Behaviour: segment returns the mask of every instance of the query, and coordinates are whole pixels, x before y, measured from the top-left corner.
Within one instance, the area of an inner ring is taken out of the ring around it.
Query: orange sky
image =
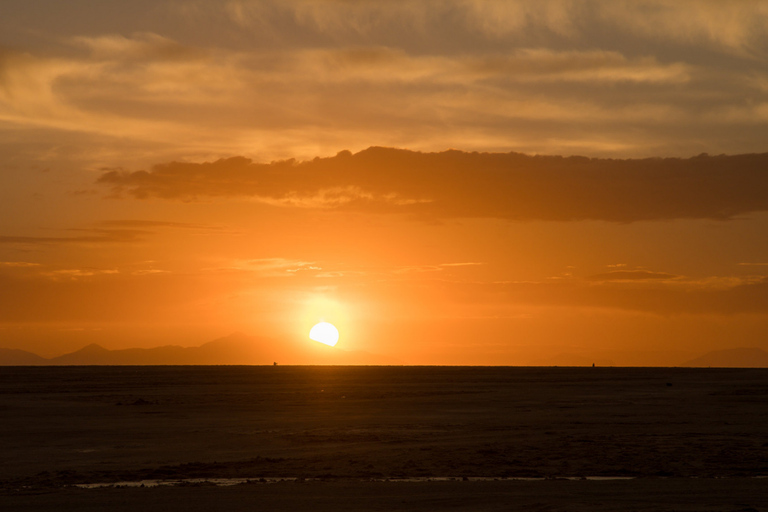
[[[198,345],[236,331],[301,344],[315,321],[332,321],[340,330],[339,350],[363,351],[408,364],[677,364],[710,350],[746,346],[768,347],[768,158],[765,142],[768,138],[768,10],[762,2],[669,1],[601,2],[390,1],[68,1],[6,1],[0,21],[0,347],[20,348],[51,357],[94,342],[109,348]]]

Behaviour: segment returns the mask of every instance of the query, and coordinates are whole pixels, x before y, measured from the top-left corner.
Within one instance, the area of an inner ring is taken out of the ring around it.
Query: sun
[[[335,326],[327,322],[320,322],[313,326],[309,333],[309,338],[313,340],[330,346],[334,346],[337,344],[339,337],[339,332]]]

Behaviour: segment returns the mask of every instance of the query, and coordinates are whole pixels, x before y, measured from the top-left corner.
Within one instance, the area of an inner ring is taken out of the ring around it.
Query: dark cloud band
[[[691,158],[599,159],[582,157],[530,156],[517,153],[470,153],[453,150],[439,153],[425,153],[385,148],[370,148],[355,154],[343,152],[334,157],[303,162],[281,161],[261,165],[241,156],[200,164],[174,162],[156,165],[148,171],[110,171],[100,177],[97,182],[140,199],[157,198],[189,201],[209,198],[248,196],[278,205],[385,213],[400,213],[439,219],[463,217],[558,221],[599,220],[618,222],[675,219],[729,219],[748,213],[768,210],[768,154],[701,156]]]

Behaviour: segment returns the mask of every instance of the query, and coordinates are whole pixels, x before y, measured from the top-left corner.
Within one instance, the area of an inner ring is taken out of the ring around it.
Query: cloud
[[[76,234],[69,236],[20,236],[0,235],[0,244],[33,246],[83,244],[98,244],[129,243],[142,242],[146,236],[156,233],[155,228],[178,229],[208,231],[219,233],[224,232],[220,227],[208,225],[190,223],[131,219],[118,219],[96,222],[95,225],[104,227],[70,228],[65,231]],[[4,265],[0,261],[0,266]]]
[[[715,0],[650,0],[638,1],[619,0],[603,3],[601,15],[607,22],[622,27],[645,38],[656,38],[690,46],[707,45],[728,53],[734,53],[748,57],[766,58],[765,32],[762,28],[768,20],[768,5],[758,0],[746,0],[742,2],[726,3]]]
[[[85,229],[73,228],[68,231],[81,232],[85,234],[65,237],[10,236],[0,236],[0,244],[7,244],[31,246],[42,245],[83,244],[124,243],[130,243],[137,242],[142,240],[142,236],[150,233],[142,230],[122,229]]]
[[[679,278],[677,275],[660,272],[654,272],[642,270],[628,271],[615,271],[589,276],[587,280],[596,281],[633,281],[656,280],[667,280]]]
[[[596,50],[576,50],[560,51],[544,48],[525,48],[502,52],[490,52],[482,54],[442,55],[409,54],[402,49],[382,46],[363,46],[357,47],[308,49],[286,53],[280,66],[263,71],[262,75],[283,81],[292,76],[297,80],[331,85],[336,84],[367,83],[383,85],[438,86],[481,86],[499,88],[512,84],[551,83],[619,83],[624,82],[681,84],[689,81],[694,68],[681,62],[661,63],[651,56],[630,58],[616,51]]]
[[[730,219],[752,212],[768,210],[768,196],[761,192],[768,187],[768,154],[660,159],[626,160],[461,152],[425,153],[383,148],[371,148],[353,155],[345,151],[334,157],[302,162],[289,160],[260,165],[240,156],[201,164],[174,162],[156,165],[148,171],[110,171],[102,174],[97,183],[140,199],[155,198],[192,201],[221,197],[251,197],[264,202],[286,206],[380,213],[400,213],[429,218],[450,218],[465,217],[556,221],[601,220],[615,222],[674,219]]]
[[[262,258],[260,259],[238,260],[231,261],[225,266],[215,270],[251,272],[264,277],[286,277],[293,276],[302,271],[317,271],[323,269],[313,262],[309,262],[284,258]]]
[[[518,50],[511,55],[494,55],[468,60],[465,64],[467,70],[477,73],[477,77],[489,78],[497,75],[513,82],[576,82],[597,84],[615,82],[682,83],[689,82],[694,67],[682,63],[662,64],[653,57],[628,58],[619,52],[599,50],[585,51],[556,51],[540,48]]]
[[[135,61],[139,63],[158,61],[175,61],[194,60],[206,56],[204,52],[183,45],[173,40],[154,33],[144,33],[138,32],[129,37],[122,35],[115,34],[92,37],[78,36],[71,38],[70,43],[88,49],[91,56],[98,60],[111,61],[117,60],[126,61]]]
[[[768,11],[760,2],[663,1],[655,0],[600,2],[574,0],[526,1],[463,0],[406,2],[278,0],[157,2],[155,33],[126,13],[137,8],[111,6],[114,17],[104,22],[112,32],[84,26],[49,35],[32,45],[0,50],[0,122],[15,132],[18,128],[59,131],[80,139],[83,154],[114,162],[160,151],[173,157],[196,162],[240,154],[263,160],[333,154],[344,147],[357,151],[373,144],[436,151],[451,147],[480,151],[575,152],[606,156],[688,155],[703,151],[736,153],[763,150],[768,116],[766,60]],[[60,148],[60,134],[44,136],[49,151],[33,150],[38,159]],[[66,13],[64,4],[50,3],[41,15],[52,21]],[[25,144],[30,144],[37,134],[25,134]]]
[[[485,264],[481,262],[460,262],[456,263],[446,263],[431,265],[407,266],[396,268],[393,272],[396,274],[416,273],[427,272],[439,272],[450,268],[480,266]]]
[[[717,0],[541,0],[537,1],[483,0],[425,0],[417,2],[360,0],[352,2],[343,0],[229,0],[222,9],[219,2],[199,2],[198,17],[222,15],[244,31],[258,29],[263,37],[275,40],[290,41],[299,35],[321,37],[331,41],[351,40],[400,40],[413,46],[419,39],[441,37],[447,44],[450,37],[456,38],[472,51],[480,42],[519,41],[529,39],[561,39],[571,44],[587,42],[593,44],[606,34],[676,43],[689,46],[708,45],[724,51],[750,53],[760,49],[759,43],[767,37],[762,29],[768,20],[768,8],[760,0],[745,0],[738,2],[724,2]]]
[[[77,279],[85,277],[91,277],[103,275],[120,274],[119,270],[113,269],[103,269],[87,268],[85,269],[62,269],[43,272],[40,275],[46,276],[56,280],[61,279]]]

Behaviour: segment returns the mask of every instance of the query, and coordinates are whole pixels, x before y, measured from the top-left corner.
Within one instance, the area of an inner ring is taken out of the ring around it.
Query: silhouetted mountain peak
[[[34,353],[18,349],[14,349],[0,348],[0,365],[15,366],[38,365],[43,365],[48,364],[48,360]]]
[[[111,351],[95,343],[92,343],[72,353],[73,354],[85,354],[104,353]]]

